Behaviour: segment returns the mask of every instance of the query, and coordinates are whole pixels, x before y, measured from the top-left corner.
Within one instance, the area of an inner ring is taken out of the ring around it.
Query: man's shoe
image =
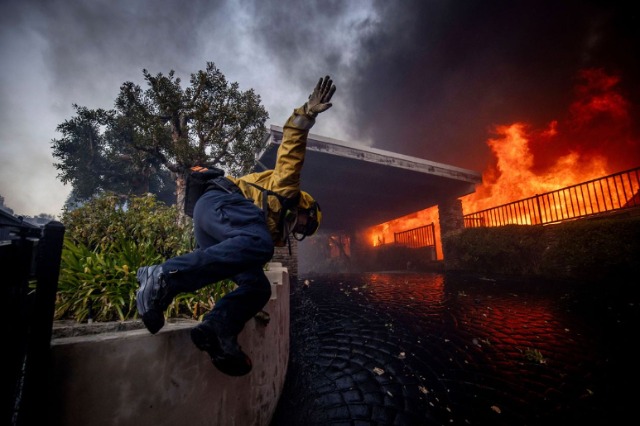
[[[137,308],[144,324],[150,333],[155,334],[165,325],[164,312],[171,303],[172,298],[169,294],[166,281],[164,279],[163,273],[161,265],[153,265],[139,268],[137,272],[137,280],[140,286],[137,292],[136,297]]]
[[[242,351],[241,347],[238,345],[236,336],[226,336],[221,334],[219,325],[212,321],[204,321],[191,330],[191,339],[197,348],[208,353],[215,367],[225,374],[232,376],[242,376],[248,374],[252,368],[252,362],[248,355]]]

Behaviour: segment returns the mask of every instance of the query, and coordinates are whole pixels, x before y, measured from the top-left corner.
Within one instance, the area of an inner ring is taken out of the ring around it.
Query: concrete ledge
[[[52,339],[52,376],[50,394],[51,407],[50,424],[70,426],[109,425],[239,425],[269,425],[284,385],[289,353],[289,278],[287,269],[278,264],[270,264],[267,272],[275,295],[263,309],[271,316],[267,326],[254,319],[248,322],[239,337],[240,344],[253,360],[253,371],[245,377],[231,377],[220,373],[212,364],[207,354],[198,350],[191,342],[189,331],[198,321],[183,321],[170,322],[156,335],[149,334],[146,329],[57,338]]]

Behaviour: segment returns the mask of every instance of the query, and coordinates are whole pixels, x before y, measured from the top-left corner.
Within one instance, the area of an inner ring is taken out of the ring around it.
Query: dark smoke
[[[537,128],[546,127],[550,121],[565,118],[574,96],[573,90],[580,70],[587,68],[603,68],[607,73],[620,76],[619,92],[629,100],[630,115],[635,118],[632,131],[635,142],[619,149],[632,149],[625,157],[628,163],[620,167],[634,167],[640,164],[639,135],[640,18],[629,2],[609,1],[412,1],[390,2],[382,0],[375,3],[381,19],[379,29],[363,39],[358,61],[350,67],[346,93],[339,94],[352,103],[349,109],[354,115],[355,130],[372,138],[376,147],[482,171],[492,156],[485,143],[494,125],[523,121]]]
[[[526,0],[522,1],[466,0],[186,0],[2,0],[0,19],[0,51],[2,58],[0,93],[0,167],[0,192],[12,208],[23,213],[56,212],[60,207],[43,207],[60,201],[67,190],[56,180],[49,147],[56,125],[71,117],[73,103],[90,108],[110,108],[121,84],[128,80],[143,85],[141,69],[155,73],[173,71],[185,81],[212,60],[231,82],[238,82],[243,90],[254,88],[270,113],[269,124],[282,125],[293,107],[301,104],[318,77],[329,73],[339,87],[332,110],[312,130],[317,134],[350,142],[371,142],[374,147],[484,172],[494,157],[486,144],[495,126],[523,122],[539,133],[556,119],[559,129],[573,129],[570,137],[540,145],[546,153],[561,155],[597,134],[606,136],[588,148],[592,151],[608,150],[618,168],[640,165],[640,84],[640,19],[631,0]],[[587,127],[572,128],[576,86],[584,69],[601,69],[606,75],[620,78],[615,90],[627,103],[628,127],[615,123],[619,137],[605,134],[609,122],[601,120],[595,134]],[[19,185],[8,184],[26,158],[39,172],[22,179]]]

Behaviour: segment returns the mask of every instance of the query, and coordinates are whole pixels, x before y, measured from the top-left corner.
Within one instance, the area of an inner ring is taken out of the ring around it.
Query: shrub
[[[65,212],[62,220],[66,228],[65,239],[62,254],[55,313],[55,319],[73,319],[79,322],[92,318],[97,321],[122,321],[137,317],[135,298],[137,288],[136,273],[140,266],[160,263],[170,258],[193,250],[192,227],[191,222],[180,225],[178,209],[157,202],[154,196],[134,197],[125,202],[110,194],[106,194],[71,212]],[[194,293],[182,294],[177,297],[166,313],[170,317],[184,317],[201,319],[204,313],[212,308],[214,303],[231,289],[234,283],[226,280],[206,287]]]
[[[609,215],[549,225],[508,225],[500,227],[469,228],[451,232],[442,237],[445,250],[445,269],[452,271],[457,270],[484,273],[545,277],[555,279],[567,279],[585,281],[609,280],[613,277],[636,277],[640,271],[640,215],[637,210],[629,210],[628,214]]]
[[[165,259],[191,251],[193,247],[191,222],[181,223],[179,212],[176,206],[171,207],[157,201],[156,197],[151,194],[146,196],[134,197],[125,200],[111,193],[107,193],[72,211],[66,211],[63,215],[62,220],[66,229],[65,236],[77,243],[83,244],[92,250],[97,249],[104,251],[114,243],[126,239],[150,243]]]

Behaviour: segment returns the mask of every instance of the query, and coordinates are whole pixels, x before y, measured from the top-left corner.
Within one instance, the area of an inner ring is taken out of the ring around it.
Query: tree
[[[72,183],[75,200],[86,200],[99,193],[110,191],[123,195],[139,195],[149,192],[160,194],[175,185],[175,201],[181,206],[185,196],[186,175],[189,169],[196,165],[219,167],[231,174],[248,173],[253,165],[256,153],[264,146],[268,114],[260,103],[261,99],[252,89],[240,92],[238,83],[228,83],[225,76],[209,61],[206,68],[191,75],[190,86],[184,89],[172,69],[166,76],[161,73],[153,76],[145,69],[142,74],[149,87],[145,90],[130,81],[122,85],[113,110],[92,110],[74,105],[76,116],[57,127],[64,137],[52,141],[54,157],[60,161],[55,165],[63,183]]]
[[[76,116],[58,126],[57,130],[63,134],[63,139],[53,141],[54,157],[62,161],[55,166],[60,171],[59,176],[64,184],[71,183],[75,197],[81,200],[85,200],[102,191],[111,190],[120,193],[128,193],[136,176],[126,172],[128,161],[120,161],[118,156],[108,157],[113,151],[110,146],[104,130],[112,127],[116,111],[106,111],[102,109],[92,110],[73,104]]]

